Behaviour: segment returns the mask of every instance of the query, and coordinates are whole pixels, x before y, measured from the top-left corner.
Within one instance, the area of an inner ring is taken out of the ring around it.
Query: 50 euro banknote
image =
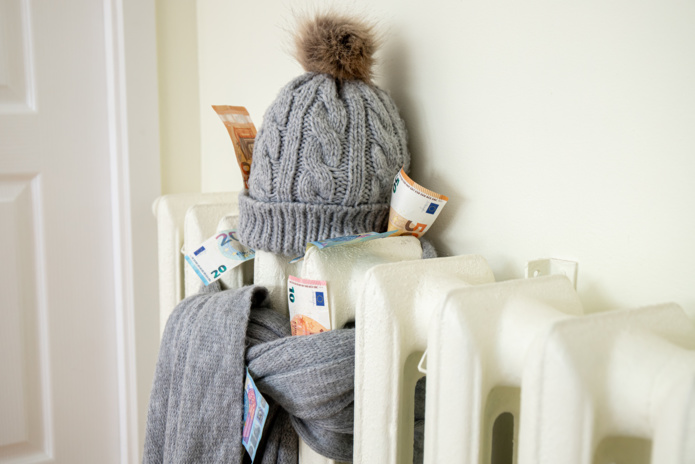
[[[257,133],[256,129],[246,108],[242,107],[222,105],[213,105],[212,107],[224,124],[232,140],[237,160],[240,167],[245,188],[248,189],[248,182],[251,168],[254,144]]]
[[[402,168],[395,178],[391,196],[388,226],[388,231],[397,231],[394,235],[412,235],[419,238],[428,231],[448,201],[448,197],[437,193],[421,186],[408,177]]]

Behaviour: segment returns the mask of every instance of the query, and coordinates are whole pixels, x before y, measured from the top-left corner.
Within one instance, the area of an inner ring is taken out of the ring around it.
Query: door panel
[[[0,464],[20,462],[79,464],[130,462],[137,444],[132,439],[128,380],[122,380],[135,368],[122,354],[131,351],[132,334],[123,326],[124,312],[133,302],[126,297],[132,285],[130,271],[119,262],[128,252],[122,215],[131,211],[128,205],[119,210],[123,198],[138,198],[118,190],[130,186],[128,179],[116,181],[114,161],[127,154],[128,138],[124,134],[114,146],[114,119],[126,114],[114,115],[114,103],[126,94],[112,95],[122,69],[114,68],[106,48],[113,45],[114,25],[122,24],[111,15],[122,7],[121,1],[70,0],[59,2],[44,0],[0,0]],[[156,160],[159,154],[153,151],[143,156]]]
[[[34,104],[33,70],[31,68],[32,60],[29,55],[31,51],[30,40],[29,4],[28,0],[1,0],[0,5],[0,112],[14,113],[33,110]]]
[[[44,334],[46,319],[45,306],[38,297],[36,289],[42,287],[43,282],[39,280],[44,263],[38,240],[40,233],[35,214],[38,209],[37,199],[40,191],[38,176],[22,175],[0,177],[0,264],[0,344],[0,371],[2,375],[2,389],[0,396],[0,459],[19,458],[30,458],[41,461],[51,455],[48,441],[50,421],[47,415],[46,401],[49,391],[46,376],[47,360]]]

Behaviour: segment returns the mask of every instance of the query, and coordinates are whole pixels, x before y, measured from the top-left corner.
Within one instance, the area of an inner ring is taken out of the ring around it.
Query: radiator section
[[[256,258],[224,274],[223,287],[234,288],[253,283],[268,287],[273,308],[288,315],[287,276],[327,281],[332,324],[336,329],[353,320],[356,324],[355,416],[354,462],[365,464],[397,464],[413,462],[413,393],[417,380],[427,373],[424,463],[507,464],[600,464],[626,461],[645,464],[695,464],[695,324],[677,304],[670,303],[585,315],[575,288],[577,264],[556,260],[533,261],[526,279],[497,282],[484,257],[469,255],[423,260],[420,242],[412,237],[393,237],[340,248],[309,249],[303,260],[290,265],[291,258],[257,250]],[[158,199],[153,208],[158,222],[161,328],[178,300],[197,292],[201,284],[195,273],[184,267],[183,251],[192,249],[216,232],[236,227],[238,220],[237,193],[170,195]],[[301,443],[300,464],[326,464],[334,462],[320,456]],[[553,275],[553,262],[563,275]]]

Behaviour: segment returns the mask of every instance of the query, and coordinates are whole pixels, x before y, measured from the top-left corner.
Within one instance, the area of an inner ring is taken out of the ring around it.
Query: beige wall
[[[198,82],[198,43],[196,17],[196,2],[191,0],[156,0],[156,27],[157,31],[160,117],[160,143],[162,156],[161,171],[162,194],[192,192],[199,192],[201,188],[200,124],[199,109]]]
[[[375,0],[350,2],[345,9],[366,12],[386,30],[377,83],[392,93],[409,128],[413,179],[451,198],[429,236],[444,254],[480,253],[488,259],[499,280],[522,277],[526,261],[547,256],[579,262],[578,292],[589,311],[676,300],[695,316],[695,26],[695,10],[689,1],[649,0],[644,2],[456,1]],[[200,147],[200,184],[203,191],[238,190],[242,185],[229,137],[209,105],[230,104],[247,106],[257,125],[279,88],[302,71],[288,54],[293,11],[301,2],[200,0],[187,28],[197,27],[199,85],[186,87],[185,114],[191,118],[199,110],[200,132],[190,126],[164,133],[163,184],[174,192],[196,172],[172,152],[177,143]],[[160,43],[160,63],[172,54]]]

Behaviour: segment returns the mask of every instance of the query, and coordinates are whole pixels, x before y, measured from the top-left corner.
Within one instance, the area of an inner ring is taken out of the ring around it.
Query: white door
[[[121,0],[94,1],[0,0],[0,464],[23,462],[79,464],[124,463],[137,460],[137,435],[133,305],[134,299],[132,248],[137,246],[137,226],[131,227],[133,202],[141,200],[135,179],[132,184],[127,162],[129,146],[124,64],[126,60]],[[146,155],[157,166],[157,150]],[[158,190],[159,179],[150,179]]]

